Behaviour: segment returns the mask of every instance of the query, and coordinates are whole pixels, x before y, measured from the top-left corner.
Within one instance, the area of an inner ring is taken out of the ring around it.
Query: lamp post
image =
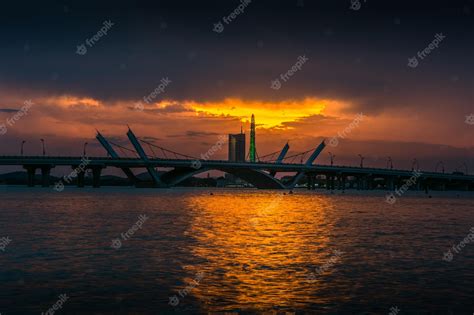
[[[87,156],[86,155],[86,148],[88,144],[88,142],[85,142],[83,148],[83,157]]]
[[[445,169],[443,161],[439,161],[436,165],[435,170],[436,173],[438,170],[438,166],[441,166],[442,173],[445,173]]]
[[[45,148],[45,141],[44,139],[40,139],[40,140],[42,144],[42,154],[44,157],[46,153]]]
[[[330,152],[328,152],[328,153],[330,157],[330,165],[333,166],[334,160],[334,159],[336,156]]]
[[[391,157],[389,156],[387,160],[387,167],[388,169],[390,165],[390,169],[393,169],[393,162]]]
[[[24,139],[21,143],[21,148],[20,152],[21,156],[23,156],[24,150],[24,145],[26,142]]]
[[[418,162],[416,158],[415,157],[412,163],[412,171],[414,171],[415,169],[415,164],[416,166],[416,170],[418,170],[420,169],[419,166]]]
[[[360,157],[360,168],[363,168],[363,162],[365,158],[365,157],[360,154],[357,155]]]

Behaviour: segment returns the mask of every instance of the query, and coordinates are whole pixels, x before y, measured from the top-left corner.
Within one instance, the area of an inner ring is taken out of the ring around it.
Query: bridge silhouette
[[[457,173],[450,174],[435,172],[426,172],[419,170],[404,170],[360,167],[319,165],[314,163],[317,158],[327,145],[323,140],[317,147],[303,152],[287,156],[289,149],[288,142],[281,150],[260,157],[258,162],[235,162],[223,160],[212,160],[202,159],[170,150],[143,139],[138,139],[129,127],[127,136],[134,149],[112,142],[97,131],[96,138],[106,151],[108,157],[98,157],[22,156],[0,156],[0,165],[18,165],[26,169],[28,186],[34,186],[36,170],[41,170],[42,180],[42,186],[47,187],[51,185],[50,178],[51,169],[57,166],[69,166],[74,170],[76,183],[80,187],[84,187],[84,181],[86,170],[92,170],[93,187],[100,187],[100,179],[102,170],[108,167],[120,168],[128,178],[131,184],[139,186],[144,183],[137,178],[132,170],[139,168],[145,168],[151,178],[150,186],[163,188],[176,186],[190,177],[213,170],[225,172],[240,178],[259,189],[292,189],[302,182],[306,182],[307,189],[315,189],[317,180],[324,177],[326,189],[348,189],[348,178],[352,179],[350,188],[365,189],[373,189],[377,187],[389,190],[394,190],[415,177],[416,181],[411,184],[411,189],[421,190],[436,189],[443,190],[447,189],[470,190],[474,189],[474,176]],[[296,174],[284,182],[275,175],[282,172]],[[165,172],[158,172],[156,168],[172,169]],[[120,156],[117,151],[127,156]],[[148,148],[148,154],[143,146]]]

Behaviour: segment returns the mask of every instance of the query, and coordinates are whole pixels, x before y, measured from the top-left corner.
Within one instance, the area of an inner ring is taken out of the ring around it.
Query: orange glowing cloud
[[[68,95],[63,95],[61,96],[55,96],[46,98],[45,101],[46,103],[58,106],[65,108],[78,107],[97,107],[101,106],[101,102],[92,98],[86,97],[80,97]]]
[[[249,100],[245,100],[234,98],[228,98],[221,101],[215,102],[206,102],[184,101],[180,103],[185,107],[193,110],[187,115],[200,116],[207,116],[230,117],[238,118],[242,121],[248,121],[250,114],[255,114],[258,119],[259,126],[265,128],[292,128],[283,126],[284,122],[296,121],[308,117],[315,115],[319,115],[329,109],[341,108],[348,105],[342,102],[333,100],[311,98],[307,98],[300,100],[288,100],[276,102]],[[152,108],[161,109],[167,108],[173,102],[169,101],[163,101],[155,104]]]

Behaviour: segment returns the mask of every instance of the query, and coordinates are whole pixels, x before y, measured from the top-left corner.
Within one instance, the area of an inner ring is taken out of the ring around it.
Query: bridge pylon
[[[98,131],[97,132],[96,139],[97,139],[107,152],[112,158],[119,158],[119,156],[104,136]],[[122,167],[121,169],[132,183],[134,183],[138,180],[134,174],[130,169],[131,168]]]
[[[134,147],[139,156],[143,161],[148,162],[149,160],[143,148],[140,144],[138,140],[132,130],[129,127],[127,134],[127,136]],[[152,179],[155,186],[160,187],[168,187],[160,178],[160,176],[153,166],[146,166],[146,168]]]
[[[316,159],[326,146],[324,139],[315,149],[311,155],[307,160],[304,165],[310,167]],[[299,171],[295,176],[293,180],[287,187],[287,188],[292,189],[294,188],[301,178],[305,175],[305,171]]]
[[[275,163],[279,163],[278,164],[282,163],[282,162],[288,151],[290,147],[288,142],[287,142],[280,153]],[[269,173],[273,176],[275,176],[276,172],[277,171],[272,171]]]

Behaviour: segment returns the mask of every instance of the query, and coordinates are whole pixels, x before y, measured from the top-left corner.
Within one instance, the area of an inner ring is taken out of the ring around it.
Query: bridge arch
[[[226,168],[207,168],[205,167],[197,169],[190,167],[179,167],[181,168],[176,168],[162,175],[161,180],[170,186],[174,186],[187,179],[195,175],[212,170],[216,170],[228,173],[240,178],[251,184],[258,189],[285,189],[286,187],[277,179],[264,171],[252,169]]]

